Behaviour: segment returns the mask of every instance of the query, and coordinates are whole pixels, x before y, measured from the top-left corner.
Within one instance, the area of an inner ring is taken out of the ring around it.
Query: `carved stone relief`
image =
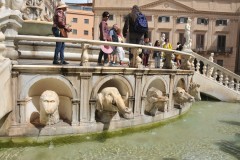
[[[126,106],[128,98],[128,96],[127,95],[125,99],[123,99],[118,90],[116,87],[105,87],[97,96],[97,104],[96,108],[97,112],[97,117],[99,121],[104,122],[108,122],[112,119],[111,115],[109,118],[110,112],[112,116],[113,116],[118,113],[124,118],[129,119],[133,118],[133,114],[131,109],[130,108]]]
[[[59,122],[59,118],[60,118],[58,109],[59,103],[59,98],[56,92],[49,90],[45,90],[40,97],[40,102],[39,100],[40,106],[40,123],[44,125],[50,125],[55,124]]]
[[[23,17],[24,20],[35,20],[42,21],[44,20],[43,16],[43,12],[44,6],[43,0],[26,0],[24,4],[22,9]]]
[[[146,113],[151,115],[154,116],[156,115],[158,111],[159,111],[163,112],[167,110],[167,106],[168,98],[167,96],[163,96],[163,94],[159,89],[152,87],[148,90],[147,95],[147,97],[146,101],[145,110]]]

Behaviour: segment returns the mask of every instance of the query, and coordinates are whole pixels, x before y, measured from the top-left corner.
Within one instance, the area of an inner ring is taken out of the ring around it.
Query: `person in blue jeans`
[[[63,36],[60,32],[59,28],[62,29],[63,29],[68,32],[72,31],[71,30],[71,28],[68,28],[66,24],[66,19],[65,12],[67,9],[67,5],[63,2],[60,1],[55,11],[53,21],[54,23],[52,29],[53,35],[56,37],[63,37]],[[63,42],[56,42],[56,46],[54,55],[53,64],[61,64],[65,65],[66,64],[70,64],[64,60],[64,55],[65,43]],[[58,60],[58,56],[60,52],[60,63]]]

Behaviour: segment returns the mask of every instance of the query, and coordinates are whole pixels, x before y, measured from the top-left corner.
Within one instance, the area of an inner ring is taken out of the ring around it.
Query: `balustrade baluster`
[[[234,78],[231,77],[230,79],[229,88],[234,89]]]
[[[238,93],[239,90],[240,84],[240,81],[237,81],[235,89]]]
[[[207,76],[206,75],[207,68],[205,64],[203,67],[203,75]]]
[[[196,72],[200,73],[200,63],[197,59],[196,70]]]
[[[223,84],[223,75],[221,71],[220,73],[219,76],[220,74],[219,79],[219,83],[222,84]]]
[[[224,85],[227,86],[228,86],[229,82],[229,80],[228,75],[225,75],[224,81]]]
[[[216,70],[214,70],[213,78],[216,82],[217,81],[218,73],[218,71]]]
[[[212,72],[213,74],[214,67],[213,67],[209,64],[208,63],[207,72],[207,77],[211,78],[212,76]]]

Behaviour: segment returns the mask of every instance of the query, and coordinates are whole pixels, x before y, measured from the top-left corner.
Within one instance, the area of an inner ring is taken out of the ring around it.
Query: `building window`
[[[147,21],[150,22],[152,21],[152,16],[146,16]]]
[[[217,64],[221,66],[223,66],[223,60],[217,60]]]
[[[224,35],[218,35],[217,46],[217,51],[220,52],[225,52],[226,42],[226,36]]]
[[[216,20],[216,26],[227,26],[227,20]]]
[[[177,18],[177,23],[187,23],[188,18],[186,17],[181,17]]]
[[[72,29],[72,34],[77,35],[77,30],[76,29]]]
[[[170,17],[166,16],[162,16],[158,17],[158,22],[170,22]]]
[[[89,19],[84,19],[84,23],[86,24],[89,24]]]
[[[161,37],[163,33],[164,35],[165,33],[165,39],[169,39],[169,32],[161,32]],[[160,39],[161,39],[161,38],[160,37]]]
[[[185,41],[184,33],[179,33],[179,42],[183,45],[184,45],[186,40]]]
[[[196,49],[199,51],[204,49],[204,37],[205,39],[204,34],[197,34],[196,37]]]
[[[114,16],[110,14],[108,20],[114,20]]]
[[[77,18],[73,18],[72,21],[72,22],[77,23],[78,19]]]
[[[84,35],[88,35],[89,33],[89,31],[88,30],[84,30]]]
[[[197,18],[197,24],[201,24],[206,25],[208,24],[208,19],[204,18]]]

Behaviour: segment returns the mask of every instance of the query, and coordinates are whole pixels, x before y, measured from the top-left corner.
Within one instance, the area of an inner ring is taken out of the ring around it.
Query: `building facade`
[[[66,18],[67,16],[67,23],[71,25],[72,30],[73,31],[69,33],[69,37],[72,38],[79,38],[92,40],[93,38],[93,29],[94,23],[93,25],[94,19],[94,14],[92,11],[92,6],[82,6],[85,4],[67,4],[69,7],[67,11]],[[90,5],[88,4],[87,4],[85,5]]]
[[[208,58],[211,52],[215,52],[214,62],[236,73],[240,73],[240,65],[239,44],[240,0],[213,0],[215,1],[203,0],[199,1],[195,0],[136,0],[132,1],[124,0],[93,0],[93,6],[95,15],[94,32],[94,39],[98,39],[99,35],[99,30],[98,25],[101,20],[101,13],[105,11],[110,11],[110,18],[108,22],[109,26],[111,26],[116,23],[122,28],[124,24],[124,17],[131,11],[131,7],[136,4],[140,7],[142,12],[146,15],[149,25],[149,32],[150,38],[153,43],[158,40],[163,32],[167,36],[175,49],[177,42],[184,43],[185,39],[184,37],[185,25],[188,18],[192,18],[191,26],[192,50]]]

